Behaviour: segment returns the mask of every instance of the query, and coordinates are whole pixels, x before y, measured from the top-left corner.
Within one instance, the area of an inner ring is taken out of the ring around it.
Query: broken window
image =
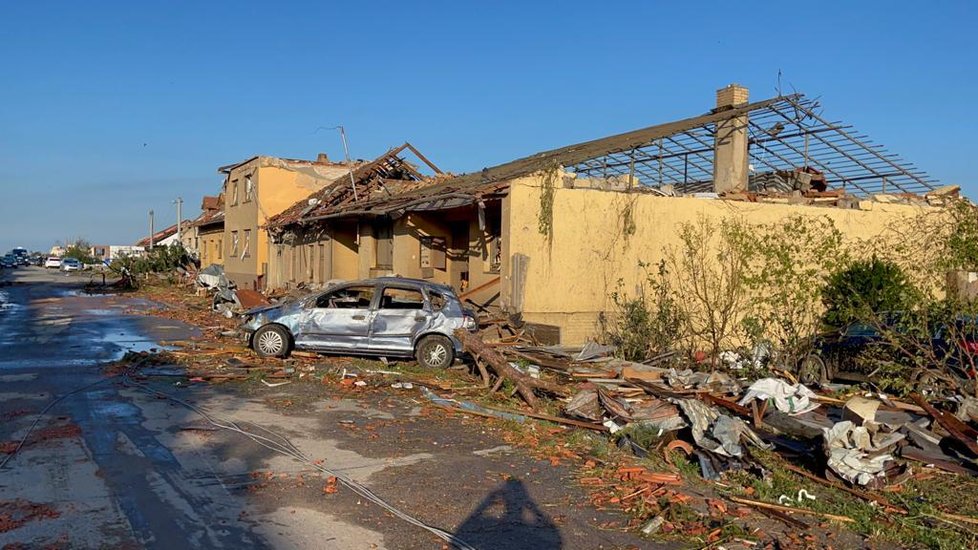
[[[245,258],[250,257],[251,231],[252,230],[248,229],[243,231],[244,235],[244,240],[242,253],[241,258]]]
[[[447,303],[447,298],[443,295],[439,293],[429,290],[429,295],[432,308],[435,311],[441,311]]]
[[[233,258],[237,258],[238,254],[239,246],[238,233],[236,230],[231,232],[230,255]]]
[[[412,310],[419,310],[424,309],[424,298],[422,294],[419,290],[388,287],[384,289],[379,308],[386,310],[401,310],[405,309]]]
[[[447,254],[446,239],[443,237],[435,237],[429,236],[420,238],[421,245],[420,262],[420,268],[446,269],[446,260]]]
[[[485,246],[483,254],[484,266],[484,270],[489,273],[499,273],[501,265],[502,248],[501,245],[501,221],[499,216],[492,215],[487,217],[485,224]]]
[[[230,182],[231,190],[231,205],[238,205],[238,180],[236,179]]]
[[[243,201],[244,203],[251,202],[253,195],[254,191],[252,179],[251,175],[247,175],[245,178],[245,185]]]
[[[379,222],[373,226],[376,244],[375,268],[380,269],[393,269],[393,232],[392,223],[388,221],[386,222]]]
[[[361,287],[349,287],[336,290],[322,295],[317,300],[316,307],[319,308],[369,309],[375,290],[373,286],[363,286]]]

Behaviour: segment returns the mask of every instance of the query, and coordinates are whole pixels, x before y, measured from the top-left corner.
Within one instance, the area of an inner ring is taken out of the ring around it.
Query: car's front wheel
[[[451,341],[447,337],[438,335],[430,335],[423,338],[416,347],[416,352],[415,356],[418,363],[423,367],[437,369],[442,369],[451,366],[454,360],[454,347]]]
[[[829,379],[826,363],[823,358],[816,354],[809,354],[800,361],[798,371],[798,381],[803,384],[808,385],[817,384],[821,385],[827,383]]]
[[[258,329],[253,336],[252,341],[252,347],[257,354],[262,357],[276,357],[283,358],[288,356],[291,351],[291,337],[285,328],[277,325],[267,325]]]

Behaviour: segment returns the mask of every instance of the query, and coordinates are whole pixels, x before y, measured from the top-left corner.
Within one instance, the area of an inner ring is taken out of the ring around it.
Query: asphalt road
[[[405,523],[342,487],[334,494],[324,491],[324,476],[309,467],[260,447],[239,434],[218,429],[181,405],[148,394],[118,378],[107,378],[98,365],[122,356],[128,350],[151,350],[162,342],[194,336],[193,327],[138,312],[152,305],[126,296],[87,295],[79,290],[88,277],[27,268],[0,273],[0,382],[0,442],[7,449],[22,438],[43,408],[58,396],[70,395],[41,417],[27,444],[0,472],[0,547],[106,548],[442,548],[442,542],[423,529]],[[501,438],[477,419],[426,418],[417,393],[363,398],[332,394],[321,384],[294,384],[280,388],[191,385],[173,377],[152,380],[152,386],[234,420],[251,422],[288,437],[304,453],[366,485],[392,505],[479,548],[615,548],[644,544],[626,533],[598,529],[599,524],[624,518],[590,509],[586,497],[570,480],[571,473],[503,446]]]

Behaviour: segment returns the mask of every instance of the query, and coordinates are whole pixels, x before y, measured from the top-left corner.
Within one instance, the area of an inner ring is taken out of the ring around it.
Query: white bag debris
[[[791,415],[799,415],[813,410],[820,405],[810,400],[816,395],[803,384],[792,385],[782,380],[773,378],[765,378],[756,381],[749,387],[747,392],[738,404],[744,406],[754,399],[767,400],[772,400],[778,410]]]
[[[828,466],[837,474],[848,481],[861,485],[867,485],[876,478],[885,476],[886,463],[894,459],[891,454],[879,452],[891,447],[904,436],[898,433],[890,434],[878,442],[873,442],[873,435],[866,426],[856,426],[852,421],[842,421],[829,428],[823,428],[824,445],[828,458]]]

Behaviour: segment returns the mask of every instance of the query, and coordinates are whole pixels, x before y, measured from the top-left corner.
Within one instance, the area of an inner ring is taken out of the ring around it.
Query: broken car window
[[[432,308],[435,311],[441,311],[447,303],[447,299],[442,295],[438,293],[429,290],[429,294]]]
[[[317,308],[340,308],[363,309],[369,308],[374,294],[374,287],[349,287],[337,290],[323,295],[318,298],[316,305]]]
[[[419,310],[424,308],[424,298],[420,291],[411,289],[391,288],[389,287],[384,289],[381,299],[380,309],[391,310],[398,310],[402,309],[415,310]]]

